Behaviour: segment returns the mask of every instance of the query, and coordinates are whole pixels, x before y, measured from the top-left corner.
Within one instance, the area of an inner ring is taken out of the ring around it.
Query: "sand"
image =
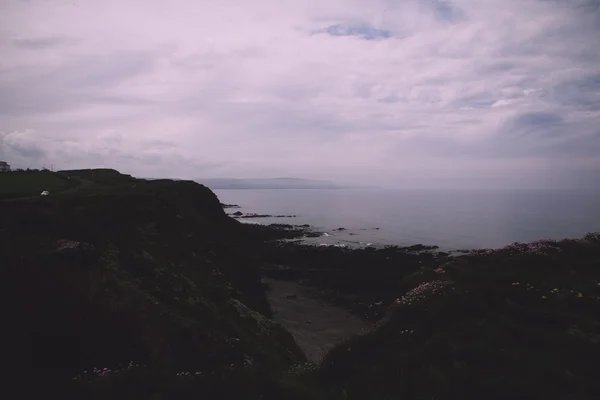
[[[273,310],[273,319],[291,332],[299,346],[304,352],[309,361],[319,363],[322,357],[336,344],[351,336],[359,334],[370,324],[350,314],[348,310],[331,304],[319,298],[317,289],[291,281],[285,281],[263,278],[263,282],[270,286],[267,296]]]

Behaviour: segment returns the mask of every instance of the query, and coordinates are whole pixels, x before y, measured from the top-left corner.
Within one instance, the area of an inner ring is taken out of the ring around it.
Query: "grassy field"
[[[70,181],[65,177],[57,173],[49,171],[29,172],[25,171],[23,172],[0,173],[0,198],[12,198],[39,195],[42,191],[46,190],[52,193],[67,189],[70,185]]]

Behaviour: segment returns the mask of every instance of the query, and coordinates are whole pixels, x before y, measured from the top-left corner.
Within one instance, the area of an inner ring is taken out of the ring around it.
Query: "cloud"
[[[562,117],[558,114],[546,112],[529,112],[518,115],[509,122],[510,126],[508,130],[513,134],[526,135],[550,135],[559,134],[563,131],[565,123]]]
[[[53,37],[22,38],[18,37],[11,39],[12,45],[18,48],[33,50],[45,49],[59,46],[71,43],[73,41],[64,37],[59,37],[55,36]]]
[[[334,36],[355,36],[365,40],[386,39],[392,37],[391,31],[383,29],[379,29],[363,24],[344,24],[340,23],[326,27],[322,30],[314,32],[317,33],[325,33]]]
[[[80,108],[86,104],[93,105],[100,103],[117,105],[124,104],[135,105],[146,104],[153,99],[126,94],[118,90],[119,84],[150,71],[155,58],[150,54],[139,52],[129,52],[124,54],[112,53],[97,55],[82,54],[75,56],[67,56],[55,66],[33,65],[24,69],[6,70],[0,80],[0,115],[14,116],[53,112],[69,109]]]
[[[437,19],[442,22],[456,23],[465,20],[465,16],[463,10],[458,7],[457,5],[450,1],[444,0],[429,0],[422,2],[429,6]]]
[[[598,129],[600,118],[600,53],[593,50],[600,30],[599,1],[508,0],[493,4],[472,0],[407,0],[402,2],[353,0],[278,2],[274,0],[260,0],[247,5],[237,1],[207,2],[146,0],[90,2],[84,1],[7,1],[0,19],[0,131],[6,132],[4,157],[14,165],[39,167],[42,163],[73,167],[103,164],[141,175],[263,177],[281,175],[400,186],[439,185],[494,186],[499,184],[517,187],[543,186],[549,176],[561,176],[560,185],[567,185],[600,172]]]
[[[600,111],[600,73],[594,74],[582,74],[584,75],[573,79],[562,82],[555,87],[553,91],[553,98],[560,104],[566,106],[572,106],[580,109],[592,111]]]

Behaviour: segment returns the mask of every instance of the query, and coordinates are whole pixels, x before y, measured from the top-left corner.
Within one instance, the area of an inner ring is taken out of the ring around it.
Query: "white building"
[[[9,172],[11,171],[10,166],[9,164],[3,161],[0,161],[0,172]]]

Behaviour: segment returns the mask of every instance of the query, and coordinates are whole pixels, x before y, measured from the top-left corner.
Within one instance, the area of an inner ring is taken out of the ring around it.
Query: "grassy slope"
[[[479,252],[449,260],[439,269],[424,268],[404,278],[402,284],[414,288],[403,295],[373,331],[339,346],[329,353],[322,365],[319,376],[328,384],[335,382],[346,387],[350,399],[483,399],[600,399],[600,382],[597,378],[600,364],[600,236],[591,234],[584,239],[510,246],[500,250]]]
[[[51,193],[66,189],[72,185],[66,177],[58,173],[49,171],[37,171],[35,172],[27,171],[20,172],[0,173],[0,198],[22,197],[39,195],[42,191],[47,190]]]
[[[263,316],[270,313],[255,263],[243,255],[243,246],[251,246],[240,224],[226,217],[213,193],[203,186],[190,182],[138,182],[135,189],[131,184],[103,179],[102,184],[90,186],[82,193],[3,204],[0,210],[0,236],[3,246],[0,256],[4,325],[13,353],[5,362],[13,362],[13,369],[25,374],[43,390],[49,390],[42,384],[57,385],[94,368],[118,369],[130,362],[146,366],[90,380],[83,377],[73,382],[78,388],[99,398],[124,396],[131,388],[142,398],[158,393],[229,391],[235,392],[262,391],[261,382],[269,379],[269,390],[278,390],[280,372],[305,359],[289,334]],[[192,380],[178,372],[203,373]]]
[[[60,174],[70,176],[75,176],[89,181],[100,182],[105,182],[112,185],[135,181],[139,180],[129,175],[121,173],[113,169],[108,169],[90,169],[68,170],[63,170],[59,171]]]

